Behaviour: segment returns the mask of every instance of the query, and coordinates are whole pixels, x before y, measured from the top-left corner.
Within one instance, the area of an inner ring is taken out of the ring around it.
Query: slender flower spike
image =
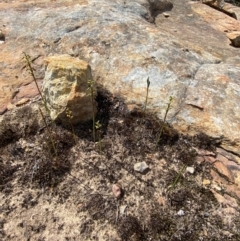
[[[155,151],[156,149],[158,144],[161,138],[162,133],[166,122],[166,118],[169,111],[172,107],[171,105],[173,100],[173,98],[171,95],[169,98],[169,102],[167,103],[167,107],[165,113],[163,121],[162,126],[159,133],[155,146]]]
[[[147,88],[149,88],[150,84],[149,77],[147,79]]]
[[[69,117],[69,122],[71,126],[72,131],[75,142],[75,144],[77,144],[77,140],[73,125],[71,119],[72,121],[73,116],[72,112],[68,107],[65,112],[66,112],[66,115],[68,119]]]

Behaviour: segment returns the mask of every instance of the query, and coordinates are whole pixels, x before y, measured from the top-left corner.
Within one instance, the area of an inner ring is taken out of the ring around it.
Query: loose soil
[[[155,149],[156,141],[163,123],[155,115],[128,107],[122,99],[111,94],[99,87],[97,96],[98,108],[97,118],[103,127],[97,132],[97,142],[92,142],[92,121],[74,126],[75,139],[71,127],[53,123],[47,116],[45,117],[55,143],[56,155],[47,129],[38,110],[38,105],[44,110],[40,101],[26,105],[4,115],[1,122],[0,137],[0,240],[12,241],[17,240],[79,240],[83,241],[88,240],[124,241],[157,240],[175,241],[180,240],[192,241],[199,240],[240,240],[240,216],[235,213],[227,217],[221,214],[221,206],[215,198],[211,190],[203,183],[203,179],[211,180],[210,172],[211,164],[197,161],[197,149],[204,149],[214,152],[217,145],[213,140],[203,134],[193,137],[181,135],[169,125],[165,124],[161,138]],[[149,168],[144,174],[134,171],[134,163],[146,161]],[[122,196],[117,199],[112,192],[112,185],[117,183],[122,186]],[[185,170],[187,166],[195,167],[193,175]]]

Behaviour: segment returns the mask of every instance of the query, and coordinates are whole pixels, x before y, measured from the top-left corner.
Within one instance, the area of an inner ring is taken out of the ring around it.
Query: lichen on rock
[[[52,119],[58,121],[62,123],[69,123],[69,119],[66,114],[66,108],[72,112],[72,117],[71,121],[74,125],[80,122],[84,122],[91,119],[93,114],[91,95],[88,88],[88,81],[93,79],[90,66],[84,61],[77,58],[72,57],[68,55],[57,55],[48,57],[45,61],[46,67],[45,77],[43,84],[43,94]],[[96,113],[96,103],[93,103],[95,107],[94,113]]]

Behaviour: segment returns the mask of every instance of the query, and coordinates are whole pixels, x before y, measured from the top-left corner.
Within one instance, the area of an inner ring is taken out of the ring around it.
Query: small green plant
[[[166,122],[166,118],[169,111],[170,110],[173,99],[173,98],[171,95],[169,98],[169,102],[167,103],[167,107],[165,113],[162,125],[155,145],[155,151],[161,138],[162,133]]]
[[[47,129],[47,131],[49,135],[53,149],[56,156],[57,156],[57,151],[53,136],[51,132],[51,131],[48,126],[45,118],[41,109],[40,107],[39,109],[40,113]]]
[[[102,152],[102,145],[101,132],[101,128],[102,126],[98,120],[95,125],[95,127],[97,131],[99,146],[100,155]]]
[[[141,120],[140,125],[142,125],[143,119],[145,117],[147,105],[148,99],[149,88],[150,84],[149,77],[147,79],[147,88],[145,101],[143,111],[143,118]]]
[[[24,52],[23,53],[26,64],[26,66],[36,85],[38,92],[41,98],[44,105],[46,111],[49,115],[50,117],[50,112],[47,106],[47,104],[46,100],[42,94],[42,93],[37,82],[32,65],[32,61],[30,55],[29,55]],[[53,136],[50,129],[49,128],[46,120],[40,107],[39,110],[39,111],[41,115],[47,129],[47,131],[49,135],[54,152],[57,157],[57,151]],[[51,119],[51,124],[53,125],[52,121]]]
[[[35,83],[39,94],[41,98],[46,111],[50,117],[50,115],[50,111],[47,106],[47,102],[45,97],[43,96],[36,79],[33,68],[31,62],[32,64],[32,61],[30,55],[28,55],[24,52],[23,51],[25,62],[26,60],[26,64],[27,68]],[[52,119],[50,118],[51,122],[52,126],[53,124]]]
[[[147,106],[148,98],[150,84],[149,77],[147,79],[147,89],[145,101],[144,108],[143,113],[144,111],[144,115],[145,114]]]
[[[89,80],[88,83],[88,87],[89,85],[88,89],[90,93],[91,97],[92,107],[92,116],[93,124],[92,128],[93,134],[93,141],[95,142],[96,137],[95,132],[95,124],[96,126],[95,119],[95,113],[94,108],[95,110],[94,101],[95,95],[94,82],[93,80]]]
[[[73,115],[71,110],[68,108],[67,108],[65,112],[66,112],[66,115],[69,120],[70,125],[72,130],[72,133],[74,138],[75,144],[77,144],[77,140],[76,136],[72,122]]]
[[[187,166],[186,164],[185,164],[180,171],[172,184],[169,189],[170,190],[174,189],[179,180],[181,176],[185,170]]]

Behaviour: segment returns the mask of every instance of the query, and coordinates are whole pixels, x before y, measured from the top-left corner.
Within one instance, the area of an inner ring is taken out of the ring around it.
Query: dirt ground
[[[65,127],[59,124],[54,124],[45,116],[51,133],[54,140],[57,154],[55,152],[47,129],[37,107],[42,105],[40,101],[26,105],[5,114],[2,119],[0,129],[0,240],[11,241],[18,240],[32,240],[36,241],[51,240],[92,240],[117,241],[164,240],[168,241],[187,240],[191,241],[204,240],[240,240],[240,214],[230,211],[227,216],[222,214],[222,206],[215,198],[208,186],[203,184],[203,180],[211,180],[210,172],[211,168],[210,163],[198,162],[196,149],[206,150],[214,153],[218,144],[203,134],[193,137],[180,135],[170,125],[165,125],[159,143],[155,149],[157,138],[163,123],[153,115],[130,107],[125,105],[124,101],[99,88],[97,97],[98,107],[98,113],[96,120],[100,121],[102,127],[97,133],[98,140],[94,143],[92,139],[92,122],[81,124],[74,126],[75,139],[70,125]],[[143,173],[134,171],[134,164],[145,161],[149,168]],[[113,195],[112,187],[115,183],[122,187],[122,194],[118,199]],[[193,167],[193,173],[187,171],[185,167]]]

